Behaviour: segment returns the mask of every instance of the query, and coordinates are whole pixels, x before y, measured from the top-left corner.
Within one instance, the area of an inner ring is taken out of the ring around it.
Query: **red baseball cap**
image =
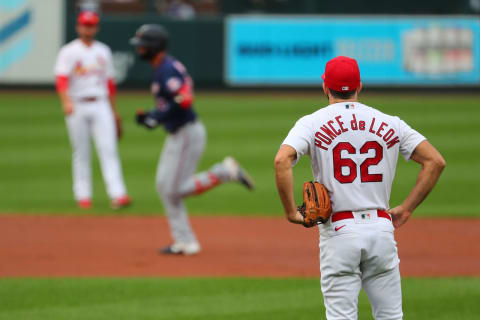
[[[77,23],[83,25],[87,25],[94,26],[98,24],[100,19],[97,13],[92,11],[84,11],[79,14],[77,19]]]
[[[344,56],[338,56],[327,62],[325,69],[325,73],[321,76],[325,84],[328,88],[336,91],[343,92],[352,91],[356,89],[360,86],[360,73],[358,65],[355,59]]]

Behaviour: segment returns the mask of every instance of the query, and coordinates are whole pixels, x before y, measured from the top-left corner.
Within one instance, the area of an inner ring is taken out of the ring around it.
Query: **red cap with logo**
[[[360,73],[358,65],[355,59],[344,56],[339,56],[328,61],[325,68],[325,73],[321,76],[327,88],[337,91],[342,92],[352,91],[356,89],[360,86]]]
[[[97,13],[92,11],[84,11],[79,14],[77,19],[77,23],[81,25],[85,25],[94,26],[98,24],[100,19]]]

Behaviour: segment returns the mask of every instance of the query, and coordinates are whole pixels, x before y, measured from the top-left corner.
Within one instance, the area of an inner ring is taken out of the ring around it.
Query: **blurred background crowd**
[[[186,0],[78,0],[77,5],[85,9],[96,10],[111,14],[128,13],[142,14],[147,13],[155,13],[178,19],[191,19],[196,17],[213,16],[220,16],[228,14],[244,14],[248,13],[265,14],[325,14],[330,13],[343,14],[347,13],[366,14],[475,14],[480,12],[480,0],[465,0],[451,1],[447,0],[405,1],[397,1],[393,3],[387,1],[373,0],[366,2],[350,0],[331,1],[307,0]]]

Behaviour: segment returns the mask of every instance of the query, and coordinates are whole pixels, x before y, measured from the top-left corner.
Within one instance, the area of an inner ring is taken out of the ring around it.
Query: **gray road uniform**
[[[200,246],[189,222],[183,198],[188,196],[202,193],[224,182],[237,181],[242,183],[249,188],[253,188],[253,183],[246,173],[233,158],[227,157],[221,162],[214,165],[207,171],[196,174],[197,166],[206,144],[206,129],[193,109],[193,88],[192,81],[185,68],[181,63],[172,57],[167,55],[154,71],[152,90],[155,100],[156,107],[147,113],[137,114],[137,122],[150,129],[162,124],[168,133],[158,165],[156,177],[156,187],[160,197],[162,198],[174,243],[161,251],[165,253],[175,253],[194,254],[200,252]]]

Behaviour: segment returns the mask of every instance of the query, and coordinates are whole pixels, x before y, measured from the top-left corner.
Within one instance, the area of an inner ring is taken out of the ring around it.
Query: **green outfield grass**
[[[298,118],[327,104],[322,95],[290,93],[274,93],[258,94],[247,92],[232,94],[197,94],[196,108],[208,129],[208,145],[199,169],[205,169],[228,154],[236,157],[251,173],[257,182],[258,189],[252,194],[236,184],[223,186],[207,194],[187,200],[190,213],[274,215],[283,214],[274,183],[273,158],[282,140]],[[54,93],[0,92],[0,213],[80,213],[72,199],[70,166],[71,153],[66,130],[58,99]],[[365,93],[361,101],[389,113],[398,115],[424,134],[445,155],[447,167],[438,185],[424,204],[418,208],[417,216],[480,216],[479,178],[478,167],[480,153],[479,104],[480,95],[417,94],[413,95],[402,94],[380,95]],[[164,212],[154,189],[155,170],[165,135],[162,129],[149,131],[134,124],[133,115],[138,107],[148,108],[153,104],[149,92],[142,94],[119,94],[118,103],[124,119],[125,135],[120,144],[120,149],[127,186],[136,203],[122,212],[129,214],[154,214]],[[396,205],[404,198],[415,181],[419,166],[401,159],[392,193],[391,206]],[[94,208],[90,213],[101,214],[112,214],[95,157],[94,184]],[[311,178],[308,158],[304,158],[295,170],[297,194],[300,194],[300,182]]]
[[[41,319],[95,319],[129,319],[177,319],[211,320],[216,319],[277,319],[325,319],[325,313],[318,279],[263,279],[241,278],[212,279],[208,278],[161,279],[157,278],[125,279],[88,279],[0,279],[0,319],[32,320]],[[480,278],[424,279],[408,278],[403,281],[404,319],[415,320],[433,319],[438,320],[477,320],[480,313]],[[359,303],[359,319],[372,319],[370,308],[366,295],[362,291]]]

